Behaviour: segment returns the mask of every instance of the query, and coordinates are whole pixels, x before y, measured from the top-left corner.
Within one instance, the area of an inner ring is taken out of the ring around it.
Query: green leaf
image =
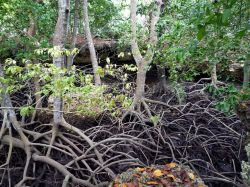
[[[222,16],[222,23],[224,24],[228,23],[229,19],[231,16],[231,9],[225,9]]]
[[[238,31],[235,36],[238,38],[241,38],[246,35],[247,29],[243,29],[243,30]]]
[[[151,116],[150,119],[151,121],[154,125],[155,127],[157,125],[160,119],[160,116],[158,115],[154,115],[156,116]]]
[[[28,116],[33,113],[35,109],[33,108],[35,107],[29,106],[25,106],[27,107],[22,107],[20,111],[20,115],[24,117],[27,116]]]
[[[202,40],[206,34],[206,31],[205,26],[201,26],[201,28],[200,26],[197,34],[197,38],[198,40]]]
[[[97,71],[97,73],[102,77],[104,77],[105,73],[103,69],[103,67],[102,69],[99,65]]]

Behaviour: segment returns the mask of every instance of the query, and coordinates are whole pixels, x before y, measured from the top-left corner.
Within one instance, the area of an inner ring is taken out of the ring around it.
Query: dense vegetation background
[[[126,0],[24,0],[0,0],[0,125],[0,186],[113,186],[131,187],[142,186],[250,186],[250,36],[250,2],[246,0]]]

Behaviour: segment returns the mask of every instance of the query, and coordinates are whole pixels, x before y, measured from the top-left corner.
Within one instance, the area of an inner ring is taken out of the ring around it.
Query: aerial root
[[[187,164],[201,176],[208,184],[215,185],[216,183],[231,184],[238,186],[241,181],[239,170],[241,162],[242,145],[241,124],[237,116],[227,116],[213,108],[213,100],[200,94],[194,95],[189,93],[201,87],[190,85],[186,104],[180,105],[175,104],[164,98],[142,98],[140,112],[137,106],[131,110],[124,119],[120,127],[112,122],[108,115],[104,116],[98,123],[88,129],[84,124],[80,127],[75,127],[64,120],[55,133],[53,124],[44,124],[34,123],[27,125],[21,125],[15,120],[3,116],[3,124],[0,131],[1,150],[0,155],[0,167],[1,186],[8,186],[11,182],[11,186],[55,186],[59,184],[63,186],[107,186],[114,176],[132,167],[142,167],[154,164],[164,164],[168,162],[175,162]],[[155,126],[146,119],[159,114],[159,123]]]

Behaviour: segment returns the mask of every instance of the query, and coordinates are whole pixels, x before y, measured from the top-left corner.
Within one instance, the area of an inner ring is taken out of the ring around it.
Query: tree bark
[[[144,95],[145,90],[145,86],[146,74],[148,66],[151,62],[153,58],[154,53],[152,48],[156,45],[157,41],[156,24],[158,22],[160,11],[160,9],[162,2],[161,0],[157,0],[156,3],[157,9],[156,11],[152,13],[150,23],[150,33],[149,44],[153,46],[149,47],[144,58],[141,54],[137,41],[137,33],[136,24],[137,0],[131,0],[130,9],[131,7],[131,32],[132,30],[131,47],[132,53],[137,65],[138,69],[136,83],[136,89],[133,102],[131,107],[135,107],[136,105],[140,105],[140,103]]]
[[[157,65],[157,72],[158,78],[159,84],[158,82],[159,93],[166,92],[168,90],[167,86],[166,71],[165,67],[160,65]]]
[[[216,87],[217,87],[217,72],[216,63],[212,63],[211,66],[212,67],[211,72],[211,77],[212,85]]]
[[[34,36],[36,33],[36,25],[37,25],[35,20],[31,12],[29,15],[29,27],[27,33],[28,36],[30,37],[34,37]]]
[[[95,85],[101,85],[101,81],[100,76],[98,72],[98,63],[96,53],[93,42],[92,38],[89,24],[88,9],[88,0],[83,0],[83,9],[84,27],[85,33],[89,49],[90,53],[91,62],[92,62],[93,71],[94,75]]]
[[[74,17],[73,30],[72,39],[71,48],[75,48],[76,42],[78,31],[79,15],[79,0],[75,0],[74,13]]]
[[[250,59],[247,59],[244,64],[244,76],[243,85],[243,89],[249,88],[250,83],[249,85],[250,79]]]
[[[58,0],[58,17],[55,29],[53,40],[53,46],[56,47],[56,46],[60,48],[58,49],[61,50],[64,48],[66,38],[67,30],[67,24],[69,9],[69,5],[68,0]],[[62,123],[63,115],[63,106],[62,93],[60,93],[54,97],[54,110],[53,114],[54,118],[54,124],[57,125],[61,124]],[[53,64],[58,68],[63,68],[64,64],[64,56],[60,56],[58,57],[54,57],[53,60]],[[59,79],[61,75],[57,75],[55,78],[55,79]]]
[[[76,44],[77,37],[78,31],[79,15],[79,0],[75,0],[74,11],[74,16],[73,29],[71,44],[71,51],[75,48]],[[69,55],[67,58],[67,69],[69,69],[73,64],[73,59],[74,55]]]

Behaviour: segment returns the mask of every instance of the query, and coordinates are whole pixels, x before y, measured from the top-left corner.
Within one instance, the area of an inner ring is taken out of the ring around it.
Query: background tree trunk
[[[164,92],[166,92],[168,90],[167,86],[166,71],[165,67],[160,65],[157,65],[157,72],[159,83],[158,82],[159,93]]]
[[[64,48],[66,38],[67,30],[67,24],[69,9],[69,5],[68,0],[58,0],[58,17],[55,29],[53,40],[53,46],[56,47],[56,46],[60,48],[58,49],[61,50]],[[63,113],[63,102],[61,93],[58,94],[60,95],[55,96],[54,99],[54,113],[53,111],[54,117],[54,121],[55,125],[58,125],[62,123]],[[64,56],[60,56],[58,57],[54,57],[53,60],[53,64],[58,68],[63,68],[64,64]],[[57,75],[58,76],[54,78],[56,79],[59,79],[61,75]]]
[[[212,85],[216,87],[217,83],[217,72],[216,63],[211,63],[211,69],[212,67],[211,72],[211,77]]]
[[[244,76],[243,85],[243,89],[249,88],[250,76],[250,59],[249,58],[245,61],[244,66]]]
[[[157,74],[159,82],[158,85],[159,93],[166,92],[167,92],[168,88],[167,86],[166,71],[165,65],[156,64],[158,65],[156,65],[157,69]],[[162,4],[160,8],[160,12],[163,13],[164,13],[165,10],[166,0],[162,0]],[[164,31],[161,31],[160,34],[164,34]],[[167,48],[168,46],[166,43],[165,47]]]
[[[88,11],[88,2],[87,0],[83,0],[83,9],[84,27],[85,33],[89,49],[90,53],[90,56],[92,64],[94,76],[95,85],[101,85],[101,81],[100,76],[98,72],[98,63],[96,53],[93,42],[92,38],[89,24]]]
[[[31,38],[32,38],[36,35],[37,29],[37,22],[32,13],[30,13],[29,16],[29,27],[27,33],[27,35]],[[41,90],[39,81],[39,77],[35,77],[33,78],[34,86],[35,97],[36,103],[36,107],[39,108],[41,107],[41,96],[40,92]],[[39,60],[35,60],[31,63],[36,64],[40,63],[39,62]],[[38,3],[40,3],[39,0]],[[37,47],[39,47],[38,44]]]

